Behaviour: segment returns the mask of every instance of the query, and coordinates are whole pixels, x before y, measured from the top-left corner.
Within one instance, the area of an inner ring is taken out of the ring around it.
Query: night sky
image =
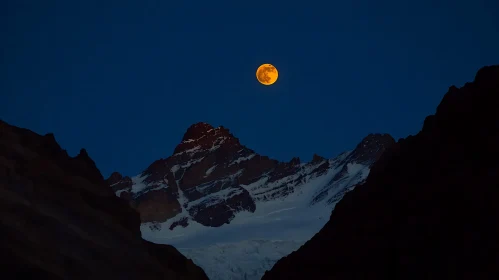
[[[426,115],[432,114],[450,85],[460,86],[472,80],[479,67],[499,63],[499,0],[479,1],[399,1],[291,1],[187,1],[136,0],[132,1],[40,1],[8,0],[0,10],[1,51],[0,119],[42,134],[53,132],[59,144],[73,156],[85,147],[106,178],[113,171],[135,176],[156,159],[169,157],[190,124],[202,121],[227,127],[247,146],[259,153],[286,162],[296,155],[306,162],[316,153],[329,158],[352,148],[366,135],[373,132],[390,133],[397,139],[419,132]],[[256,67],[264,63],[272,63],[279,70],[279,80],[272,86],[259,85],[255,76]]]

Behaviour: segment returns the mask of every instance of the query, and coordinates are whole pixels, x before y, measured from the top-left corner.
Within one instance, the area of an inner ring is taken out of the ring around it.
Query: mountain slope
[[[246,240],[235,243],[220,243],[200,248],[181,250],[183,254],[190,258],[198,260],[211,280],[224,279],[229,279],[233,280],[242,279],[261,279],[266,270],[269,270],[279,259],[297,249],[304,243],[300,241],[268,240]]]
[[[84,149],[74,158],[69,157],[66,152],[60,148],[52,134],[41,136],[28,130],[15,127],[0,121],[0,255],[2,259],[2,274],[7,275],[16,275],[16,279],[193,279],[207,279],[205,273],[171,246],[155,244],[142,240],[139,229],[140,221],[138,214],[123,201],[117,198],[107,185],[93,162]]]
[[[244,146],[224,127],[215,128],[205,122],[191,125],[171,156],[154,162],[142,173],[133,177],[124,177],[118,173],[113,173],[107,181],[117,195],[125,199],[140,212],[142,221],[141,231],[144,239],[157,243],[171,244],[204,268],[211,279],[258,279],[281,257],[287,255],[313,236],[324,225],[334,206],[346,193],[367,177],[371,166],[394,141],[388,134],[370,134],[359,143],[353,151],[345,152],[332,159],[327,159],[314,155],[312,161],[303,164],[297,157],[286,163],[264,157]],[[272,254],[274,246],[281,246],[279,250]],[[242,253],[247,251],[260,253]]]
[[[401,140],[390,148],[374,166],[366,182],[347,194],[337,205],[328,222],[321,231],[297,251],[281,259],[262,279],[487,279],[499,279],[499,65],[479,69],[474,81],[459,89],[452,86],[438,107],[435,115],[428,116],[420,133]]]

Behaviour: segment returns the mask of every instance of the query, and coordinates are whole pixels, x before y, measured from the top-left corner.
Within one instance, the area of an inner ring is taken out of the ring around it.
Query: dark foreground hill
[[[3,277],[21,279],[208,279],[203,271],[171,246],[153,244],[141,239],[139,215],[124,201],[118,198],[105,182],[95,165],[83,149],[78,156],[71,158],[59,146],[51,134],[41,136],[28,130],[15,127],[0,121],[0,265]]]
[[[452,86],[438,107],[435,115],[427,116],[423,128],[417,135],[402,139],[386,151],[374,165],[366,182],[345,196],[337,205],[325,227],[297,251],[282,259],[264,276],[263,280],[278,279],[499,279],[499,65],[479,69],[474,81],[459,88]]]

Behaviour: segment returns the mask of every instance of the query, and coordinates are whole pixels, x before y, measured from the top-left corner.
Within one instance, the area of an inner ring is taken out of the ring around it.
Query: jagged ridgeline
[[[175,149],[173,155],[153,162],[145,171],[134,177],[124,177],[118,173],[113,173],[107,181],[117,195],[128,200],[140,212],[142,222],[162,223],[170,219],[176,219],[170,225],[172,229],[176,226],[187,226],[191,220],[205,226],[217,227],[230,223],[239,211],[255,212],[258,202],[274,201],[281,200],[292,194],[305,191],[315,193],[308,203],[312,205],[322,202],[332,204],[340,200],[344,193],[366,177],[370,166],[394,141],[392,137],[386,134],[371,134],[361,141],[353,151],[346,152],[333,159],[328,159],[315,155],[311,162],[301,163],[299,158],[294,158],[289,162],[280,162],[258,154],[245,146],[224,127],[215,128],[206,123],[197,123],[188,128],[181,142]],[[307,185],[311,180],[329,175],[330,180],[312,190]]]

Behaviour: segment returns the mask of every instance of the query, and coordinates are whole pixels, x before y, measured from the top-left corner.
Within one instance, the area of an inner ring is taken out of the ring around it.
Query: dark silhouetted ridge
[[[481,68],[472,83],[468,83],[461,88],[451,87],[438,107],[435,115],[427,117],[422,130],[416,135],[402,139],[390,147],[373,166],[366,182],[347,194],[337,205],[329,221],[320,232],[297,251],[282,259],[262,279],[434,279],[499,279],[499,65]]]
[[[94,162],[83,148],[76,157],[69,157],[65,151],[60,148],[52,134],[41,136],[28,130],[15,127],[0,121],[0,256],[2,260],[2,274],[8,278],[13,277],[17,279],[146,279],[208,279],[203,271],[183,256],[173,246],[152,244],[141,239],[139,214],[123,200],[119,199],[103,179]],[[126,180],[118,175],[114,173],[113,180]]]

